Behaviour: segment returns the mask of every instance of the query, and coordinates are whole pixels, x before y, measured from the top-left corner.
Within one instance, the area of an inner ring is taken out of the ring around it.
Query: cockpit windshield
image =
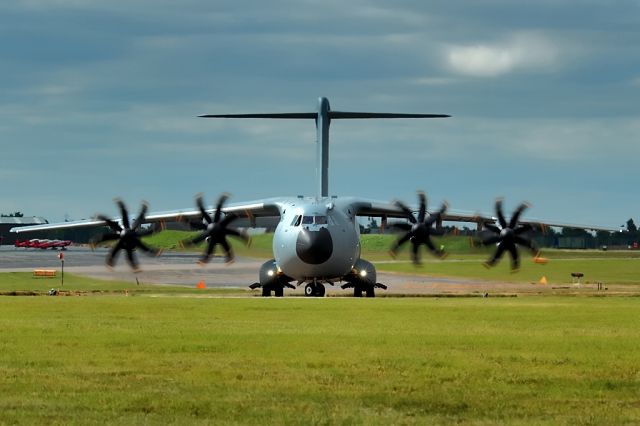
[[[292,222],[291,226],[310,225],[314,224],[319,225],[324,225],[328,224],[328,220],[327,216],[303,216],[297,215]]]
[[[320,225],[328,224],[327,223],[327,217],[325,216],[314,216],[314,223]]]

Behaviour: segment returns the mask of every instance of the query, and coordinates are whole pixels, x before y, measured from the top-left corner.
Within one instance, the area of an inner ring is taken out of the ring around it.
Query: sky
[[[528,217],[559,222],[617,227],[631,218],[640,223],[640,202],[636,196],[640,173],[640,0],[443,1],[225,0],[14,0],[0,2],[0,213],[19,211],[56,221],[89,218],[96,213],[117,214],[113,199],[121,196],[134,212],[143,199],[149,202],[152,212],[192,207],[195,194],[202,192],[211,204],[221,192],[231,192],[233,203],[277,196],[315,195],[315,129],[312,121],[201,119],[200,114],[271,112],[314,112],[320,95],[330,99],[332,110],[451,114],[452,118],[437,120],[342,120],[331,123],[329,193],[414,203],[416,190],[425,190],[433,208],[446,199],[454,210],[491,213],[496,197],[503,197],[508,211],[524,200],[532,204]]]

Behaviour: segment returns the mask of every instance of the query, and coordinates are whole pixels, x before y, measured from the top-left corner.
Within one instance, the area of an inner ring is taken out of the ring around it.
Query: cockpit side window
[[[293,220],[291,224],[291,226],[299,226],[301,222],[302,216],[300,215],[296,215]]]
[[[313,216],[304,216],[302,219],[302,224],[305,225],[313,224]]]

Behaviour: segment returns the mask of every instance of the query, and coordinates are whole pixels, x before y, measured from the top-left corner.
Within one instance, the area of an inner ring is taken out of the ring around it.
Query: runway
[[[114,269],[107,268],[104,263],[107,252],[104,248],[93,251],[88,248],[72,246],[64,252],[65,272],[72,273],[104,280],[113,280],[137,282],[144,284],[171,284],[195,287],[201,280],[210,288],[236,288],[247,289],[249,285],[258,280],[258,271],[264,260],[247,258],[237,258],[235,262],[229,265],[225,264],[222,258],[214,258],[208,265],[198,266],[199,253],[173,252],[164,252],[161,257],[153,258],[142,255],[138,256],[142,272],[133,273],[121,255]],[[486,292],[494,292],[533,291],[538,292],[540,288],[527,288],[521,284],[484,282],[476,280],[378,272],[378,281],[388,286],[388,290],[378,290],[378,294],[482,294]],[[57,251],[49,250],[15,248],[11,246],[0,246],[0,272],[30,272],[36,269],[55,269],[60,270],[61,266]],[[353,290],[342,290],[337,283],[336,286],[326,285],[328,295],[351,295]],[[303,295],[304,285],[292,290],[286,292]]]

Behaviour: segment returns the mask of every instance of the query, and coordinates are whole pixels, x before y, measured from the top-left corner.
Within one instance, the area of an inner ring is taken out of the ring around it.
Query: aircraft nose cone
[[[324,263],[331,257],[333,250],[333,245],[330,232],[325,228],[321,228],[317,231],[311,231],[303,228],[298,235],[296,246],[296,251],[297,255],[304,263],[317,265]]]

